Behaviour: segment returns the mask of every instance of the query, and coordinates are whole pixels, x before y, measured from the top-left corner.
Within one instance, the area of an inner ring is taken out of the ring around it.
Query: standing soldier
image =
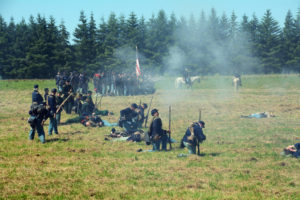
[[[55,79],[57,88],[59,88],[60,78],[61,80],[60,72],[57,72],[57,76],[56,74]]]
[[[111,75],[111,93],[112,95],[116,95],[116,75],[114,71],[113,71]]]
[[[40,104],[32,104],[29,113],[30,116],[28,120],[29,125],[30,123],[31,129],[29,133],[29,140],[34,140],[35,132],[36,129],[41,142],[44,143],[45,143],[45,135],[43,127],[44,123],[47,119],[49,117],[49,113],[47,109],[46,108],[46,104],[44,103]]]
[[[65,83],[65,85],[63,87],[63,92],[62,90],[63,96],[63,98],[66,99],[73,91],[71,84],[70,86],[70,82],[68,79]],[[71,114],[72,106],[72,97],[70,97],[66,102],[64,105],[64,108],[67,114]]]
[[[38,85],[34,85],[34,91],[32,93],[32,103],[38,104],[38,105],[43,103],[43,98],[41,94],[39,93],[38,89]]]
[[[58,109],[59,106],[62,104],[63,100],[62,96],[62,92],[57,92],[56,101],[57,104],[56,109]],[[61,108],[58,110],[56,110],[56,119],[57,125],[60,124],[60,123],[62,108]]]
[[[142,128],[142,126],[144,122],[145,119],[144,110],[147,109],[147,104],[145,103],[141,104],[143,105],[139,105],[138,110],[138,128]]]
[[[49,89],[48,88],[44,88],[44,99],[47,105],[48,100],[47,102],[47,100],[49,93]]]
[[[54,131],[55,134],[58,134],[57,124],[56,115],[57,104],[55,95],[56,95],[57,90],[54,87],[51,91],[51,93],[48,97],[49,114],[50,121],[48,131],[49,136],[52,135],[52,131]]]
[[[159,151],[160,149],[160,145],[162,142],[162,150],[166,150],[167,142],[168,138],[167,133],[169,133],[169,131],[165,130],[162,129],[162,122],[159,116],[158,110],[157,109],[153,109],[151,112],[151,114],[153,117],[152,121],[149,128],[149,133],[148,133],[151,138],[153,146],[153,151]]]
[[[78,76],[76,72],[71,72],[69,77],[70,83],[75,93],[77,91],[78,87],[78,83],[79,81]]]
[[[90,113],[93,113],[95,108],[95,105],[92,98],[92,91],[88,91],[87,95],[89,106]]]

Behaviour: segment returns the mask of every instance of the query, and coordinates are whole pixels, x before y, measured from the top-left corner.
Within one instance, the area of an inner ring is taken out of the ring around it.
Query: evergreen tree
[[[87,20],[85,15],[83,11],[81,11],[80,14],[80,19],[79,17],[80,24],[77,25],[79,26],[75,29],[74,36],[74,43],[75,41],[74,47],[77,64],[80,68],[79,71],[81,72],[85,71],[85,68],[88,63],[89,65],[90,59],[90,54],[89,56],[90,51],[89,35],[89,29]]]
[[[286,16],[284,26],[282,33],[281,50],[281,59],[283,64],[283,68],[288,71],[291,71],[295,65],[296,64],[296,60],[294,58],[294,52],[297,46],[297,37],[295,21],[294,20],[291,11],[289,10]]]
[[[259,26],[258,41],[259,42],[258,47],[260,57],[262,62],[263,72],[266,73],[276,73],[281,72],[280,53],[280,29],[277,21],[275,21],[271,15],[271,11],[267,10]]]
[[[9,67],[8,54],[8,40],[7,29],[7,25],[3,17],[0,14],[0,76],[2,76],[4,78],[9,78],[10,66]]]

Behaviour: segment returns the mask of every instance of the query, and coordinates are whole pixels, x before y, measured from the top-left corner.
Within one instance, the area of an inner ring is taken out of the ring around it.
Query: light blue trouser
[[[51,135],[52,135],[52,131],[54,130],[54,133],[57,134],[58,134],[57,123],[56,118],[52,117],[50,117],[50,121],[48,130],[48,134]]]
[[[166,150],[167,142],[168,138],[167,135],[163,134],[165,135],[162,135],[160,139],[156,141],[153,141],[153,151],[159,151],[160,149],[160,145],[162,142],[162,150]]]
[[[183,142],[185,147],[187,147],[189,154],[196,154],[196,146],[194,146],[186,142]]]
[[[61,114],[61,112],[57,112],[59,113],[56,113],[56,119],[57,125],[60,124]]]
[[[31,124],[31,129],[29,133],[29,139],[32,140],[34,139],[35,133],[35,129],[37,130],[38,136],[41,142],[44,143],[45,143],[45,135],[43,127],[41,124],[41,120],[37,119],[36,118],[36,122],[32,125]]]

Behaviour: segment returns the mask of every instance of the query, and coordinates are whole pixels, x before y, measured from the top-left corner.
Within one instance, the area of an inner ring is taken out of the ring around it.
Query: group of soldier
[[[161,127],[163,126],[161,118],[159,116],[159,110],[155,108],[151,110],[152,119],[148,130],[146,133],[145,140],[147,144],[151,144],[152,142],[153,148],[151,151],[167,150],[167,142],[171,143],[172,141],[170,136],[171,130],[165,130]],[[124,128],[125,132],[129,133],[129,138],[132,138],[138,130],[140,127],[141,129],[145,119],[147,122],[148,114],[145,117],[144,112],[147,108],[147,104],[140,104],[139,106],[134,102],[131,106],[120,111],[120,115],[119,126]],[[206,139],[202,129],[205,128],[205,123],[202,121],[198,121],[192,123],[187,129],[181,141],[181,148],[187,147],[190,154],[196,154],[196,147],[202,142]],[[199,147],[198,151],[199,154]]]
[[[29,139],[32,140],[34,139],[35,131],[37,131],[39,137],[41,142],[44,143],[45,141],[45,135],[43,127],[45,121],[49,118],[49,122],[48,133],[51,137],[53,131],[56,134],[58,134],[58,130],[57,125],[60,124],[61,113],[63,109],[69,114],[73,111],[79,115],[79,122],[87,126],[91,126],[96,124],[102,126],[102,124],[94,121],[102,122],[101,117],[96,117],[94,113],[98,114],[107,115],[109,111],[99,111],[95,106],[92,99],[92,92],[88,90],[86,94],[79,93],[75,93],[73,88],[70,83],[71,81],[67,78],[62,86],[58,89],[55,88],[51,89],[51,93],[49,95],[49,89],[45,88],[44,99],[39,92],[39,88],[38,85],[34,85],[34,90],[32,93],[32,102],[29,113],[30,117],[29,116],[28,123],[30,124],[31,128],[29,135]]]
[[[93,79],[94,89],[97,94],[105,95],[118,96],[126,96],[144,94],[151,94],[155,92],[154,86],[153,82],[152,82],[148,79],[138,77],[138,78],[133,74],[126,73],[104,72],[99,72],[94,74]]]
[[[43,127],[45,121],[49,118],[48,134],[50,137],[54,131],[54,134],[58,134],[58,125],[60,122],[60,117],[63,107],[68,114],[73,110],[79,115],[79,122],[86,126],[96,126],[100,127],[104,125],[103,121],[99,115],[106,115],[107,111],[104,113],[96,108],[92,98],[92,92],[88,91],[86,95],[80,94],[77,95],[74,102],[76,106],[71,107],[67,103],[71,97],[73,89],[70,85],[70,81],[66,79],[65,83],[60,91],[55,88],[51,89],[50,95],[48,88],[45,88],[44,99],[39,92],[38,85],[34,85],[34,90],[32,93],[32,104],[29,113],[30,116],[28,120],[31,127],[29,134],[29,139],[33,141],[36,131],[41,142],[45,144],[45,133]],[[142,128],[145,121],[147,121],[149,112],[145,117],[145,111],[149,106],[145,103],[141,103],[138,105],[134,102],[131,106],[120,111],[120,115],[119,126],[124,129],[128,136],[133,136],[136,131]],[[151,112],[152,118],[147,135],[147,144],[152,143],[153,147],[153,151],[163,150],[167,150],[167,143],[172,141],[168,134],[170,135],[170,130],[164,130],[162,127],[162,122],[157,109],[152,109]],[[182,140],[183,146],[188,147],[189,153],[194,154],[196,153],[196,146],[206,138],[202,131],[205,125],[203,121],[198,121],[189,126]]]

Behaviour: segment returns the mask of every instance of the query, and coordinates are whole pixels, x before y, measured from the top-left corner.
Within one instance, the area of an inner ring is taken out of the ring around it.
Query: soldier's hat
[[[132,106],[130,107],[136,108],[134,109],[138,108],[138,105],[136,103],[134,103],[130,105]]]
[[[56,93],[57,91],[56,87],[55,89],[54,87],[51,91],[52,93]]]
[[[36,83],[36,85],[34,85],[34,89],[37,89],[39,87]]]
[[[145,103],[143,103],[144,109],[148,108],[147,104]]]
[[[151,111],[151,115],[154,116],[154,114],[158,112],[158,109],[154,108],[156,109],[154,109]]]
[[[49,88],[44,88],[44,91],[49,91]]]
[[[199,123],[203,126],[201,127],[205,128],[205,122],[203,121],[199,121]]]
[[[92,94],[92,91],[89,90],[88,93],[91,94]]]

